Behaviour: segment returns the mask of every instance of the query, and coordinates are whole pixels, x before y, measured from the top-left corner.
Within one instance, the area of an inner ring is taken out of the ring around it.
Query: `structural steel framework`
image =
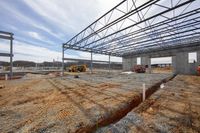
[[[0,53],[0,56],[6,57],[10,57],[10,76],[9,74],[10,78],[11,79],[13,75],[12,69],[13,67],[13,39],[14,41],[13,35],[15,34],[11,33],[2,31],[0,31],[0,39],[3,39],[11,41],[10,42],[10,53]]]
[[[159,50],[171,49],[175,47],[184,47],[187,45],[191,45],[195,44],[200,41],[200,13],[199,0],[124,0],[117,5],[98,19],[75,36],[67,42],[63,44],[63,60],[64,58],[64,51],[68,49],[91,52],[92,53],[102,54],[115,56],[122,57],[141,54]]]
[[[190,43],[194,42],[199,41],[200,15],[200,10],[199,6],[195,5],[196,1],[198,4],[198,0],[167,0],[168,4],[167,6],[165,0],[141,0],[124,0],[90,25],[63,45],[64,50],[69,49],[92,52],[94,53],[110,55],[122,57],[128,54],[141,53],[154,49],[163,48],[168,48],[185,43]]]

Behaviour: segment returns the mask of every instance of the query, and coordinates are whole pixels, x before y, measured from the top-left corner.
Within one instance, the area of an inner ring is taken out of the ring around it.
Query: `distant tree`
[[[9,62],[1,61],[0,62],[0,66],[9,66],[11,64]]]
[[[36,65],[36,63],[35,62],[27,61],[14,61],[13,64],[14,67],[35,67]]]

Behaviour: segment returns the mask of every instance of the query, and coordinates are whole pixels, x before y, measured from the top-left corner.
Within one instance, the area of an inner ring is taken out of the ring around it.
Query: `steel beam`
[[[68,58],[64,58],[64,60],[77,61],[90,62],[91,60],[86,59],[82,59]],[[105,63],[109,64],[109,61],[105,61],[97,60],[93,60],[93,64],[94,62]],[[119,63],[117,62],[111,62],[114,63]]]
[[[0,53],[0,56],[4,57],[8,57],[13,56],[13,54],[5,53]]]
[[[9,36],[1,35],[0,36],[1,39],[12,40],[13,38]]]
[[[13,33],[2,31],[0,31],[0,34],[4,34],[11,35],[15,35]]]

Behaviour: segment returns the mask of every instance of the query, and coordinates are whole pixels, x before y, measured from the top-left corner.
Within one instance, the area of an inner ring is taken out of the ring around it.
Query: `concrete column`
[[[126,71],[126,58],[122,57],[122,70],[125,71]]]
[[[123,57],[122,59],[122,63],[123,71],[128,71],[127,65],[128,67],[128,62],[127,58]]]
[[[141,57],[141,65],[148,66],[148,71],[146,72],[151,73],[151,58],[147,56],[143,57]]]
[[[189,65],[188,60],[188,52],[183,52],[179,53],[176,53],[176,60],[175,58],[176,64],[176,70],[175,70],[177,74],[191,74]]]
[[[146,65],[144,66],[148,65],[147,57],[141,57],[141,65]]]
[[[172,62],[173,74],[177,74],[176,69],[176,56],[172,56]]]
[[[122,58],[123,66],[123,71],[130,71],[130,69],[131,63],[130,58],[126,58],[124,57]]]
[[[148,73],[151,74],[152,73],[151,64],[151,58],[149,58],[148,61]]]
[[[131,58],[131,71],[132,69],[136,64],[137,66],[137,58]]]
[[[197,65],[200,65],[200,50],[198,51],[197,52]]]
[[[124,57],[122,58],[123,66],[123,71],[131,71],[134,65],[137,65],[137,58],[133,57],[126,58]]]
[[[109,56],[109,74],[110,72],[111,67],[110,64],[110,54]]]

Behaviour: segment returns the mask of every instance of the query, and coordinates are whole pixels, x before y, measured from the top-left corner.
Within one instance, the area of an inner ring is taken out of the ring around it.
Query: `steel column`
[[[12,79],[13,73],[13,35],[11,35],[12,40],[11,38],[10,43],[10,79]]]
[[[109,56],[109,74],[110,72],[111,67],[110,64],[110,54]]]
[[[11,33],[2,31],[0,31],[0,39],[3,39],[11,41],[10,42],[10,53],[0,53],[0,56],[10,57],[10,66],[9,70],[10,70],[9,74],[9,78],[12,79],[13,73],[13,38],[14,40],[13,35],[15,34]]]
[[[64,76],[64,50],[65,52],[64,48],[64,44],[63,43],[62,50],[62,76]]]
[[[93,54],[91,50],[91,58],[90,67],[90,71],[92,75],[93,72]]]

